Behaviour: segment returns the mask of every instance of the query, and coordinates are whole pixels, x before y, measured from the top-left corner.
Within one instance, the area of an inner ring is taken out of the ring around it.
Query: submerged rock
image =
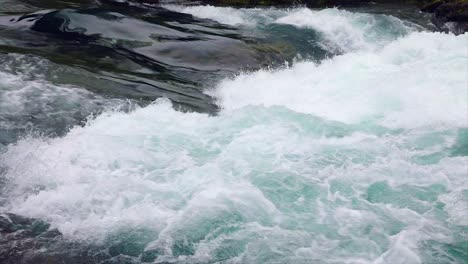
[[[106,252],[99,248],[76,242],[66,240],[57,229],[51,229],[49,224],[40,220],[28,218],[14,214],[9,213],[0,215],[0,263],[7,264],[25,264],[60,263],[74,263],[78,264],[93,263],[98,263],[106,259],[110,259],[110,257]]]
[[[103,264],[144,263],[152,262],[161,252],[152,252],[150,255],[145,249],[146,244],[150,242],[153,238],[152,233],[147,231],[135,230],[112,237],[107,242],[98,245],[87,241],[72,240],[63,236],[61,232],[54,228],[51,228],[49,224],[41,220],[22,216],[10,213],[0,214],[0,263],[5,264],[46,264],[55,263],[92,264],[96,263]]]

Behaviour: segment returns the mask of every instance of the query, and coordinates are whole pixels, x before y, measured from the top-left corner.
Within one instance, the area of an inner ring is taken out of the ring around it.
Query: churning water
[[[32,78],[6,67],[0,73],[0,121],[5,135],[31,123],[22,120],[38,112],[44,126],[60,126],[50,120],[75,125],[71,120],[84,120],[75,113],[96,115],[56,136],[30,132],[5,143],[0,155],[3,182],[2,211],[45,221],[62,233],[65,239],[112,249],[111,260],[128,262],[185,263],[467,263],[468,241],[468,36],[429,32],[420,25],[388,15],[329,9],[318,11],[301,8],[288,10],[274,9],[235,9],[204,6],[167,6],[170,10],[191,14],[202,19],[211,19],[243,30],[243,35],[254,36],[260,32],[271,32],[269,38],[292,38],[298,50],[317,49],[326,52],[299,56],[287,65],[244,72],[204,85],[204,91],[220,109],[215,115],[199,112],[174,110],[170,100],[163,99],[122,111],[114,107],[124,103],[122,98],[110,98],[76,86],[58,84],[42,75]],[[13,55],[25,67],[31,67],[22,55]],[[295,30],[310,38],[298,39]]]

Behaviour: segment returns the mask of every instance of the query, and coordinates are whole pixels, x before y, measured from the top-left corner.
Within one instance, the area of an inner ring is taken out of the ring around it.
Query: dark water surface
[[[372,5],[356,8],[315,10],[299,7],[287,9],[240,9],[190,5],[155,5],[128,3],[124,1],[70,1],[0,0],[0,263],[370,263],[467,263],[468,190],[466,181],[468,147],[467,100],[468,34],[457,36],[434,32],[429,17],[410,6]]]

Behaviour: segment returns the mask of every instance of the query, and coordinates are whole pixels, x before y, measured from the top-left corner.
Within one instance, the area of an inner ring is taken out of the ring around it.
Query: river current
[[[428,17],[414,8],[377,5],[352,9],[263,8],[243,9],[210,6],[97,4],[8,1],[0,6],[0,248],[0,259],[7,263],[205,263],[439,263],[466,263],[468,254],[468,36],[434,32]]]

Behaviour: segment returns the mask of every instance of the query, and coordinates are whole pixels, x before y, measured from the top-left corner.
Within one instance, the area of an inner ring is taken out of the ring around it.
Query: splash
[[[47,135],[55,135],[64,133],[71,127],[85,121],[88,115],[101,111],[101,110],[123,104],[124,100],[114,99],[107,99],[79,87],[71,85],[56,85],[46,81],[30,80],[32,75],[38,77],[42,76],[35,69],[28,67],[27,74],[14,74],[0,71],[0,145],[5,144],[12,143],[20,137],[25,136],[29,133],[37,133]]]

